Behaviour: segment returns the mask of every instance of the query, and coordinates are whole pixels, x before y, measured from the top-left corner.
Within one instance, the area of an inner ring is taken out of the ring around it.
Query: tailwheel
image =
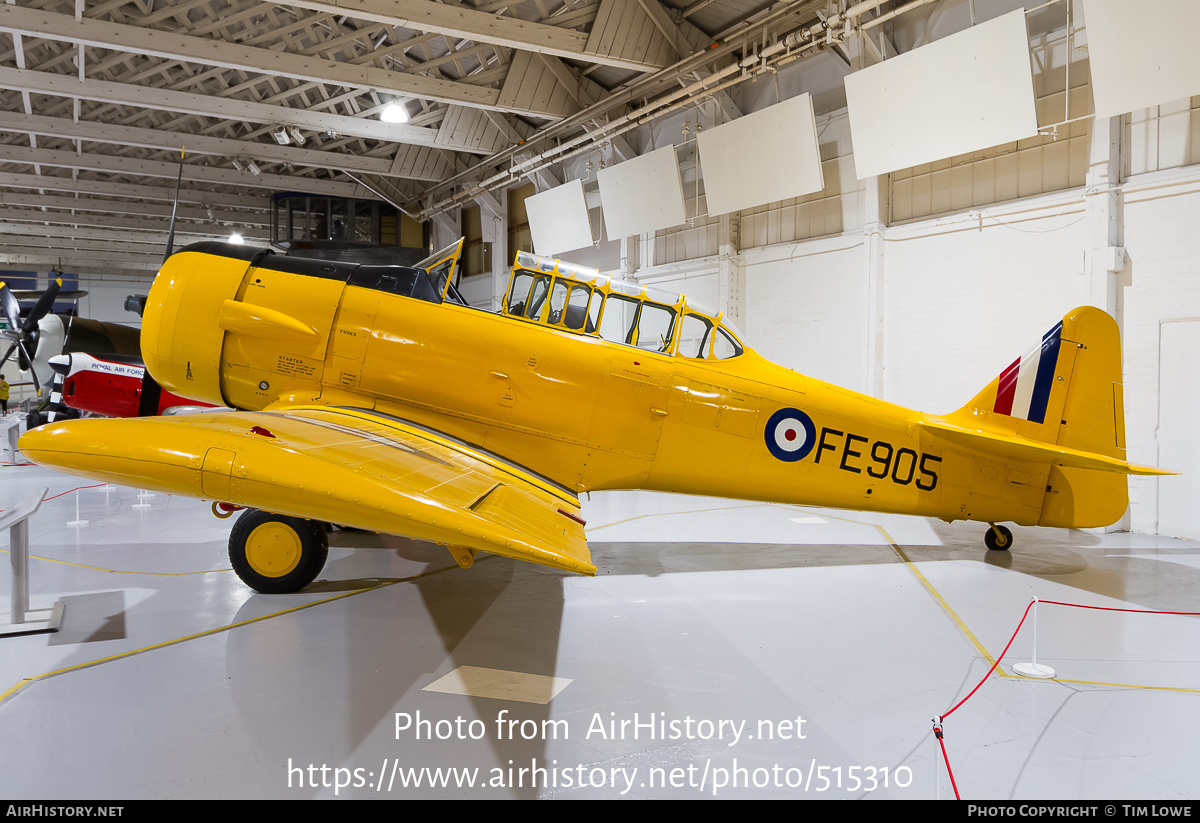
[[[1013,542],[1013,536],[1011,531],[1006,527],[990,523],[990,527],[985,533],[984,539],[986,547],[990,550],[996,550],[1005,551],[1009,550]]]
[[[328,545],[323,524],[316,521],[248,509],[239,518],[231,531],[229,541],[229,556],[233,568],[241,580],[257,592],[272,594],[296,592],[312,582],[321,571],[327,559]]]

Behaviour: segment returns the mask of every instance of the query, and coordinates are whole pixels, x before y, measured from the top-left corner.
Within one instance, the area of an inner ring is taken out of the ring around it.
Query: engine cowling
[[[221,307],[226,300],[235,299],[250,265],[249,260],[223,254],[225,244],[208,243],[191,246],[171,256],[164,264],[153,284],[147,299],[141,335],[142,354],[148,370],[162,386],[178,395],[218,405],[228,405],[221,388],[220,363],[225,333],[218,324]]]
[[[321,263],[274,256],[268,251],[221,243],[199,243],[186,248],[166,261],[147,297],[142,335],[143,356],[150,373],[167,391],[200,401],[242,409],[260,409],[276,401],[311,402],[320,397],[327,349],[346,279],[326,276]],[[333,274],[339,267],[328,265]]]

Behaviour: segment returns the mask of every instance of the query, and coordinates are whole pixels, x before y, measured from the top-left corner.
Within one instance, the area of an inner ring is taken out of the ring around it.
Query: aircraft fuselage
[[[225,338],[177,345],[174,350],[205,350],[209,363],[189,359],[181,374],[179,353],[161,357],[163,346],[152,341],[164,331],[147,316],[147,363],[177,393],[252,411],[288,403],[370,408],[424,425],[492,451],[578,492],[632,488],[988,521],[1038,522],[1049,466],[1018,466],[973,455],[921,435],[917,420],[930,417],[807,377],[765,360],[751,350],[723,360],[689,358],[616,343],[591,335],[449,303],[429,302],[339,280],[256,267],[218,257],[230,270],[204,284],[226,281],[222,294],[248,307],[281,312],[316,330],[316,335],[287,335],[268,316],[261,331],[251,321],[182,316],[168,333],[189,335],[185,325],[202,327]],[[220,399],[207,394],[187,392],[204,368],[219,374]],[[182,272],[174,288],[193,291],[199,283]],[[171,299],[183,312],[205,300]],[[207,312],[220,314],[219,303],[209,298]]]

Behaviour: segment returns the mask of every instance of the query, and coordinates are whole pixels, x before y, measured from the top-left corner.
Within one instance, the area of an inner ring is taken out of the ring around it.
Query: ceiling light
[[[387,105],[380,114],[381,121],[389,123],[406,123],[409,119],[409,115],[405,106],[397,102],[392,102]]]
[[[280,126],[279,128],[271,132],[272,136],[279,145],[286,145],[290,144],[291,140],[286,128]]]
[[[244,243],[244,237],[239,233],[234,233],[229,236],[229,242],[233,244],[237,244],[239,245]]]
[[[253,175],[257,176],[261,173],[261,169],[251,160],[247,161],[247,166]]]
[[[292,126],[287,129],[292,141],[298,146],[302,146],[307,140],[297,127]]]
[[[232,158],[232,163],[235,169],[241,172],[246,170],[246,167],[243,162],[236,158]]]

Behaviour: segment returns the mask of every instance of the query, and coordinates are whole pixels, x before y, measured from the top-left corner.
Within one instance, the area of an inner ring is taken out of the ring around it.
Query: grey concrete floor
[[[327,568],[304,593],[278,596],[256,595],[235,578],[225,553],[230,521],[216,520],[202,502],[158,495],[140,510],[135,489],[82,489],[45,503],[31,521],[33,606],[63,600],[67,613],[61,632],[0,639],[0,798],[204,798],[928,798],[953,796],[930,724],[975,687],[1012,635],[1032,598],[1129,609],[1200,611],[1200,543],[1149,536],[1018,529],[1012,553],[985,552],[982,526],[636,492],[593,495],[584,510],[598,577],[588,579],[492,556],[463,571],[437,546],[364,533],[334,533]],[[1036,610],[1037,659],[1057,669],[1056,681],[1013,677],[1008,664],[1030,659],[1034,635],[1031,615],[997,673],[944,722],[951,767],[964,799],[1190,799],[1200,797],[1200,624],[1196,617],[1090,610],[1043,604]],[[0,468],[0,509],[36,485],[53,495],[89,483],[34,467]],[[7,572],[0,572],[0,616],[9,611]],[[76,504],[89,525],[72,527]]]

